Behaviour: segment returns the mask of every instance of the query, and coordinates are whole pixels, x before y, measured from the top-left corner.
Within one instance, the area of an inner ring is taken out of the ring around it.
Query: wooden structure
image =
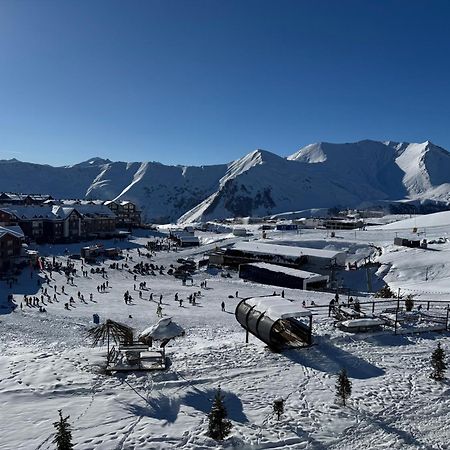
[[[127,333],[125,340],[119,338],[118,345],[108,349],[107,370],[119,372],[164,370],[167,368],[166,347],[169,342],[176,337],[184,336],[185,332],[183,328],[171,320],[171,318],[163,318],[154,325],[148,328],[139,334],[137,341],[133,340]],[[154,342],[159,342],[159,347],[154,346]]]
[[[134,342],[129,344],[121,344],[117,347],[114,346],[110,351],[108,359],[107,370],[119,372],[138,371],[143,371],[162,370],[166,369],[166,359],[164,349],[154,349],[150,346],[139,342]]]

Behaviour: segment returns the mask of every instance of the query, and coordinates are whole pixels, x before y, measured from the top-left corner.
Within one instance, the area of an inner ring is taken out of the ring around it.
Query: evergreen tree
[[[394,298],[395,296],[395,295],[389,287],[388,285],[384,285],[375,295],[375,297],[382,298]]]
[[[338,375],[338,379],[336,385],[336,396],[341,399],[344,406],[346,406],[346,400],[350,397],[352,388],[352,386],[351,382],[348,377],[346,369],[342,369]]]
[[[445,379],[445,371],[447,367],[445,360],[445,353],[441,346],[439,342],[437,348],[433,352],[431,356],[431,365],[433,370],[431,374],[431,378],[439,381]]]
[[[405,305],[406,311],[412,311],[412,310],[414,306],[413,295],[410,294],[406,296],[405,301]]]
[[[223,440],[229,434],[232,427],[231,422],[227,418],[227,411],[223,401],[223,396],[219,387],[216,392],[213,402],[212,408],[209,414],[208,436],[218,441]]]
[[[59,421],[52,423],[56,430],[56,435],[53,441],[56,445],[56,450],[73,450],[72,437],[71,430],[71,426],[68,421],[70,416],[63,418],[62,414],[62,410],[58,410],[59,414]]]
[[[285,402],[283,398],[277,398],[273,403],[273,410],[277,417],[278,422],[279,421],[281,417],[281,416],[284,412],[284,404]]]

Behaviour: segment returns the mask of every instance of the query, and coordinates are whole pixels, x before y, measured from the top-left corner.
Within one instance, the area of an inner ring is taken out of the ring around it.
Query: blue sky
[[[166,0],[124,1],[72,0],[1,0],[0,5],[0,157],[60,165],[78,162],[96,156],[128,161],[153,160],[171,164],[210,164],[227,162],[260,147],[284,156],[307,144],[318,141],[347,142],[363,139],[418,141],[430,140],[450,150],[450,26],[450,1],[318,0],[303,1],[225,0],[180,1]]]

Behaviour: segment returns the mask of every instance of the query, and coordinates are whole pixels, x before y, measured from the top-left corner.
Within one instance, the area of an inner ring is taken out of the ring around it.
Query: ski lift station
[[[275,295],[275,296],[252,297],[244,299],[237,305],[235,313],[236,319],[246,331],[246,342],[248,342],[248,334],[251,333],[266,344],[272,349],[276,351],[292,348],[306,347],[312,344],[312,312],[298,303],[288,300],[283,297]]]
[[[305,265],[319,267],[328,267],[333,265],[344,266],[346,261],[346,253],[338,251],[303,247],[270,244],[259,241],[251,241],[249,242],[239,242],[230,247],[221,250],[210,255],[210,264],[230,266],[237,266],[244,263],[261,262],[283,265],[296,268]]]
[[[329,281],[329,277],[327,276],[292,268],[273,264],[263,263],[248,263],[239,265],[239,277],[246,280],[271,285],[295,289],[312,290],[319,290],[327,288]]]

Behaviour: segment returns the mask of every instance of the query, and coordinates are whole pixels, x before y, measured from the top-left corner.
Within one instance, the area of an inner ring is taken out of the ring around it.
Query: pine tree
[[[445,360],[445,353],[441,346],[439,342],[437,348],[433,352],[431,356],[431,365],[433,370],[430,376],[434,379],[439,381],[445,379],[445,371],[447,367]]]
[[[227,411],[223,401],[223,396],[219,387],[216,392],[211,411],[210,411],[209,415],[208,436],[218,441],[223,440],[229,434],[232,427],[231,422],[227,418]]]
[[[72,437],[71,430],[71,426],[68,421],[70,416],[63,418],[62,414],[62,410],[58,410],[59,414],[59,421],[53,423],[53,425],[56,429],[56,435],[53,441],[56,445],[56,450],[73,450]]]
[[[349,398],[351,394],[352,386],[351,382],[348,377],[346,369],[342,369],[338,375],[338,379],[336,385],[336,396],[341,399],[344,406],[346,406],[346,402],[347,398]]]
[[[375,295],[375,297],[382,298],[394,298],[395,296],[395,295],[389,287],[388,285],[384,285]]]
[[[283,398],[279,398],[273,401],[273,410],[274,412],[277,416],[277,420],[279,421],[281,417],[281,416],[284,412],[284,404],[285,402]]]
[[[406,311],[412,311],[414,304],[413,295],[410,294],[406,296],[405,301],[405,305]]]

